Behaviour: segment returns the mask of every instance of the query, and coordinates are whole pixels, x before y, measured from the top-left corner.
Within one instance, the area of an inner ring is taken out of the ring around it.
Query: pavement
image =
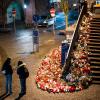
[[[27,67],[29,71],[30,75],[28,79],[27,80],[27,91],[26,95],[21,98],[20,100],[68,100],[100,100],[100,94],[99,96],[100,90],[100,85],[96,85],[96,84],[91,85],[88,89],[82,91],[70,93],[49,93],[46,91],[45,91],[38,89],[35,83],[35,80],[36,74],[40,65],[41,60],[54,48],[55,48],[61,45],[61,40],[65,38],[65,37],[62,36],[54,38],[54,34],[51,32],[47,32],[40,30],[40,37],[39,52],[33,53],[32,54],[33,49],[32,36],[32,30],[25,30],[27,31],[19,30],[21,31],[17,31],[17,33],[5,33],[0,34],[0,56],[1,64],[2,66],[2,62],[6,59],[4,58],[8,57],[8,56],[12,58],[12,65],[14,70],[13,77],[13,94],[9,96],[4,96],[6,97],[2,100],[16,100],[14,99],[17,98],[20,91],[19,79],[16,73],[16,67],[18,60],[20,60],[24,61],[27,65]],[[5,93],[5,79],[4,75],[0,74],[0,96]],[[3,99],[0,98],[0,99],[1,100]]]

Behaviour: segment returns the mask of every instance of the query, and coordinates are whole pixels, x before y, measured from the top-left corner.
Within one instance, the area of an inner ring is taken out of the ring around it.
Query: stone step
[[[99,47],[100,43],[100,15],[95,15],[91,21],[90,22],[90,28],[89,26],[90,31],[89,35],[90,35],[88,40],[89,40],[88,44],[87,42],[88,52],[92,52],[88,54],[88,58],[90,61],[91,68],[90,66],[92,75],[91,77],[93,81],[91,82],[93,83],[100,84],[100,45]]]
[[[96,64],[100,65],[100,62],[98,61],[91,61],[90,64]]]
[[[100,14],[95,14],[93,17],[93,19],[97,19],[100,18]]]
[[[88,59],[93,60],[100,61],[100,58],[94,57],[88,57]]]
[[[100,75],[100,71],[91,71],[91,73],[97,75],[95,76],[99,76]]]
[[[95,42],[100,42],[100,39],[88,39],[88,41]]]
[[[100,20],[100,17],[94,17],[89,21]]]
[[[98,46],[99,48],[100,44],[95,44],[97,43],[94,44],[88,43],[87,46],[92,46],[97,47]]]
[[[95,46],[97,45],[91,46],[92,45],[87,45],[88,48],[93,49],[100,49],[100,46]]]
[[[100,58],[100,53],[88,53],[88,57],[93,57]]]
[[[88,39],[89,41],[94,42],[100,42],[100,39]]]
[[[97,26],[93,27],[89,27],[90,30],[100,30],[100,27],[95,27]]]
[[[94,43],[96,44],[88,43],[87,46],[99,46],[100,44]]]
[[[94,80],[93,79],[92,84],[100,84],[100,81],[96,81]]]
[[[96,49],[93,49],[92,51],[90,51],[88,50],[89,53],[98,53],[96,54],[100,53],[100,51],[93,51],[94,50]]]
[[[95,53],[100,52],[100,50],[96,49],[88,49],[89,52],[97,52]]]
[[[90,68],[92,72],[93,71],[100,71],[100,67],[98,68]]]
[[[89,38],[91,38],[100,39],[100,36],[91,36],[90,34]]]
[[[89,33],[89,35],[100,36],[100,33]]]
[[[100,43],[98,42],[88,42],[87,45],[91,45],[100,46]]]
[[[87,33],[90,34],[100,34],[98,31],[97,33],[95,32],[93,33]]]
[[[100,18],[92,18],[94,19],[90,20],[90,24],[92,22],[100,22]]]
[[[100,22],[90,22],[90,24],[99,24],[100,26]]]
[[[99,62],[95,61],[90,61],[90,65],[93,66],[100,66],[100,62],[98,61]]]
[[[100,81],[100,76],[95,77],[97,76],[91,76],[92,80],[95,81]]]
[[[91,78],[99,78],[100,80],[100,76],[91,76]]]
[[[90,20],[89,24],[93,24],[100,25],[97,23],[100,23],[100,19],[94,19]]]
[[[89,24],[91,28],[91,26],[95,27],[98,26],[96,27],[100,26],[100,24],[93,23],[91,24],[92,23]]]
[[[90,33],[100,33],[100,30],[90,30]]]
[[[90,69],[93,70],[99,70],[100,72],[100,66],[97,66],[93,65],[95,66],[90,66]]]
[[[90,61],[90,62],[91,67],[90,68],[97,71],[100,71],[100,62],[99,64],[97,60],[97,64],[95,60],[94,62],[93,61]],[[92,64],[91,62],[92,62],[93,62]]]
[[[100,25],[98,24],[90,24],[90,27],[100,27]]]
[[[100,44],[99,42],[90,42],[90,41],[86,44]]]

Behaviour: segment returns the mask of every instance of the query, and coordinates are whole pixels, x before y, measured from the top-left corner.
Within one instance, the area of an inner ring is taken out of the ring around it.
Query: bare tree
[[[61,8],[65,15],[66,25],[67,28],[68,26],[68,8],[69,10],[68,4],[68,0],[61,0]]]

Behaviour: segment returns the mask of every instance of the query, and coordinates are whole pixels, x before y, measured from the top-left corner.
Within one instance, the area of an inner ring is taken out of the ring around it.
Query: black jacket
[[[13,72],[12,67],[11,65],[4,65],[2,69],[2,71],[5,71],[5,75],[7,75],[11,74],[12,76]]]
[[[25,79],[26,77],[25,73],[26,75],[25,70],[25,69],[24,65],[20,65],[22,66],[18,66],[17,70],[17,74],[18,74],[20,79]]]

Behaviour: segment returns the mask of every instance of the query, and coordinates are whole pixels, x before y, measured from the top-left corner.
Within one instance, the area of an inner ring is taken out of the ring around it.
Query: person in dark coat
[[[26,93],[26,79],[25,70],[25,66],[26,64],[21,61],[18,61],[18,64],[17,73],[19,76],[20,81],[21,91],[19,95],[20,96],[27,94]]]
[[[2,69],[2,73],[5,75],[6,79],[6,94],[8,94],[8,92],[11,96],[12,92],[12,76],[13,72],[11,64],[11,58],[7,58],[3,65]]]

